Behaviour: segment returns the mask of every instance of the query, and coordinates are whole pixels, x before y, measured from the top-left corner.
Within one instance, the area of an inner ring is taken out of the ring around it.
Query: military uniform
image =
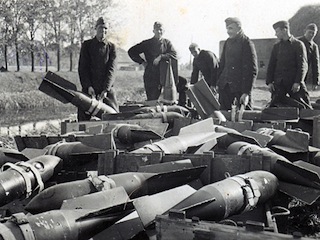
[[[310,102],[308,94],[304,80],[308,70],[306,50],[303,43],[291,35],[287,41],[282,40],[275,44],[273,47],[267,71],[267,75],[266,84],[274,83],[275,92],[272,93],[272,100],[270,104],[270,107],[282,105],[286,99],[286,93],[297,102],[293,107],[304,108],[310,108]],[[294,83],[300,83],[300,90],[295,93],[291,89]]]
[[[219,74],[218,82],[217,83],[219,95],[219,101],[221,105],[221,110],[230,110],[234,100],[236,98],[239,104],[240,97],[244,93],[248,94],[250,98],[251,93],[254,81],[256,80],[258,70],[257,63],[257,57],[254,45],[253,43],[241,30],[235,38],[228,38],[224,44],[222,54],[220,59]],[[248,105],[249,109],[250,107],[251,98]]]
[[[83,42],[80,52],[78,71],[81,84],[82,88],[82,92],[89,94],[88,87],[92,87],[97,98],[98,97],[103,97],[103,102],[118,111],[118,105],[115,94],[114,90],[112,89],[115,77],[114,75],[116,54],[115,45],[109,41],[101,39],[99,42],[97,35],[95,37],[89,40]],[[79,108],[78,111],[78,120],[81,121],[90,120],[91,116],[87,114]],[[106,23],[101,16],[96,23],[96,29],[99,27],[105,29],[107,29]]]
[[[153,64],[154,59],[161,55],[161,61],[169,61],[171,57],[171,59],[176,59],[176,52],[172,44],[169,40],[164,38],[160,39],[154,37],[150,39],[145,40],[138,44],[132,47],[128,51],[129,56],[132,60],[140,64],[146,61],[147,65],[145,69],[144,75],[143,77],[144,81],[144,85],[147,97],[147,100],[157,100],[161,94],[160,73],[160,64],[156,65]],[[146,59],[145,60],[139,55],[143,53]],[[174,67],[173,69],[177,74],[177,69],[176,71]],[[178,78],[174,80],[178,83]]]
[[[306,74],[312,74],[312,83],[314,86],[318,86],[320,84],[319,79],[319,49],[317,44],[312,40],[313,41],[309,41],[304,37],[306,36],[301,36],[303,37],[299,37],[298,40],[302,41],[304,44],[306,48],[308,64],[308,73]],[[306,77],[305,81],[305,83],[307,79]]]
[[[213,86],[214,87],[216,86],[217,78],[218,74],[219,62],[215,54],[210,51],[205,50],[201,50],[198,56],[194,58],[193,63],[193,70],[191,76],[191,84],[195,84],[198,80],[200,71],[205,80],[209,86]]]

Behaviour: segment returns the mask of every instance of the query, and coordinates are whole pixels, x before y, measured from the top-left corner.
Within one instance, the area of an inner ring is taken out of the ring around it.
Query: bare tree
[[[56,49],[57,63],[57,71],[60,71],[61,67],[60,60],[61,62],[61,50],[62,42],[64,39],[66,34],[62,31],[62,28],[65,23],[63,21],[68,9],[65,8],[65,3],[68,1],[64,0],[51,0],[47,2],[48,6],[47,17],[47,22],[48,26],[52,29],[53,33],[53,37],[55,42]]]
[[[46,1],[44,0],[36,0],[38,1],[32,0],[27,0],[29,1],[25,1],[25,9],[24,7],[25,14],[27,35],[29,42],[29,46],[31,61],[31,71],[34,72],[34,62],[35,40],[36,32],[39,28],[42,23],[43,25],[43,21],[41,21],[41,17],[42,17],[46,7]]]
[[[12,24],[12,17],[10,9],[11,5],[11,1],[9,0],[1,0],[0,3],[0,11],[2,14],[0,17],[1,18],[0,25],[0,33],[1,45],[3,46],[3,50],[4,60],[6,70],[8,70],[8,47],[12,38],[12,30],[10,27]]]
[[[76,34],[77,32],[77,27],[76,22],[77,24],[77,19],[78,7],[77,0],[71,0],[66,3],[66,5],[69,10],[69,14],[66,15],[66,21],[67,27],[66,31],[67,35],[67,40],[70,44],[67,48],[69,55],[69,71],[73,71],[73,65],[74,51],[79,49],[77,42]]]
[[[74,64],[74,53],[80,49],[80,45],[85,39],[93,36],[95,22],[98,17],[102,16],[112,23],[110,29],[114,29],[119,23],[121,11],[118,11],[118,15],[113,14],[118,6],[111,0],[100,1],[96,0],[89,1],[85,0],[24,0],[0,0],[0,40],[4,49],[5,60],[7,68],[7,52],[8,46],[13,46],[16,58],[17,71],[20,71],[20,54],[29,52],[30,54],[27,60],[31,62],[31,71],[35,70],[35,60],[36,46],[43,51],[47,72],[48,68],[48,50],[53,48],[56,52],[56,62],[57,70],[61,71],[61,58],[64,49],[68,51],[70,65],[69,70],[72,71]],[[118,40],[114,30],[110,35],[114,34],[113,39]],[[36,41],[41,39],[41,43]],[[67,48],[62,47],[67,45]]]
[[[20,71],[20,61],[19,57],[20,55],[19,42],[21,39],[21,33],[23,32],[24,8],[24,4],[22,1],[16,0],[12,0],[9,7],[10,11],[8,14],[11,17],[12,37],[14,43],[16,56],[16,63],[17,71]]]

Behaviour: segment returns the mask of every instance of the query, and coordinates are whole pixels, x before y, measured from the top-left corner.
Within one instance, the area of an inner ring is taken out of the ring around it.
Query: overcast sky
[[[252,38],[274,38],[274,32],[272,28],[272,24],[279,20],[287,20],[293,16],[302,6],[312,4],[320,4],[320,0],[218,0],[118,0],[124,7],[126,13],[121,30],[119,33],[125,44],[123,47],[127,50],[130,46],[153,36],[152,30],[154,21],[160,21],[164,24],[165,30],[164,37],[170,39],[179,54],[181,63],[189,62],[190,56],[188,47],[191,42],[195,42],[199,44],[202,49],[207,49],[212,51],[219,55],[219,41],[224,40],[228,37],[226,33],[224,20],[228,17],[239,17],[242,22],[242,27],[246,35]]]

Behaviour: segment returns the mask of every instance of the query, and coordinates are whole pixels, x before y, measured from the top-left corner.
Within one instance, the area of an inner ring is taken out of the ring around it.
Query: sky
[[[272,24],[280,20],[289,20],[303,5],[320,4],[320,0],[216,0],[118,0],[122,4],[123,19],[121,27],[118,33],[124,44],[122,47],[126,50],[133,45],[138,43],[153,36],[153,23],[158,20],[164,24],[165,33],[163,37],[171,41],[178,53],[180,63],[188,63],[191,59],[188,47],[192,41],[199,44],[200,48],[213,51],[218,57],[219,53],[219,41],[227,39],[227,35],[224,20],[228,17],[237,17],[241,20],[243,29],[246,35],[251,39],[264,38],[275,38]]]

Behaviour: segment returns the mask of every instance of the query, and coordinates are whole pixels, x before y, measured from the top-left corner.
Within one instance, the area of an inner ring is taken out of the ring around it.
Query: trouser
[[[178,74],[177,61],[173,59],[171,61],[171,59],[168,61],[160,61],[159,65],[155,66],[151,64],[148,64],[145,70],[143,78],[144,80],[144,85],[148,101],[151,100],[158,100],[158,99],[161,94],[162,86],[165,86],[166,79],[168,76],[168,67],[171,66],[172,68],[172,73],[174,78],[174,82],[175,82],[177,86],[178,81]]]
[[[177,91],[179,94],[178,105],[182,106],[186,106],[187,104],[187,99],[186,92],[188,89],[188,84],[187,79],[181,76],[179,76],[179,81],[177,85]]]
[[[103,99],[103,102],[107,105],[111,107],[117,111],[118,113],[119,109],[118,102],[117,103],[116,95],[115,91],[111,88],[107,95],[107,97]],[[78,121],[87,121],[91,119],[91,115],[87,114],[86,111],[82,110],[83,109],[78,108],[78,112],[77,115]],[[87,92],[86,94],[88,94]],[[100,94],[99,92],[98,94]]]
[[[300,88],[298,92],[294,93],[292,92],[291,87],[292,89],[292,84],[288,84],[282,83],[278,84],[274,84],[275,90],[272,94],[271,96],[271,100],[269,104],[269,107],[274,107],[285,106],[294,107],[302,109],[312,109],[309,93],[308,94],[307,88],[304,82],[300,84]],[[289,96],[286,95],[288,94]]]
[[[160,73],[158,69],[146,69],[143,77],[144,81],[144,86],[146,93],[147,99],[148,101],[153,100],[157,100],[159,97],[161,93],[160,77]]]
[[[235,99],[236,99],[236,103],[239,109],[240,105],[240,99],[243,93],[241,92],[232,92],[230,89],[229,83],[228,85],[227,83],[223,89],[220,88],[218,89],[220,106],[220,110],[231,110],[231,106],[233,105]],[[249,94],[249,102],[247,106],[246,105],[246,109],[252,109],[251,100],[251,94]]]

